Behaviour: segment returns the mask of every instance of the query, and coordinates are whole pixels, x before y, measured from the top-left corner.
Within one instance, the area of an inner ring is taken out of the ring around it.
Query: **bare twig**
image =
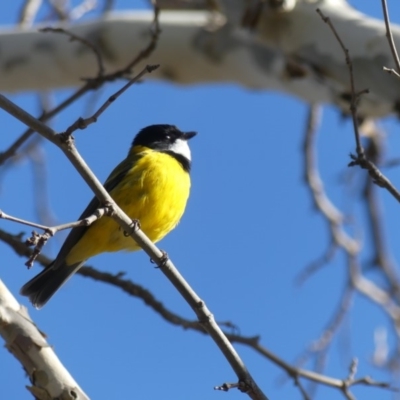
[[[349,270],[350,274],[351,282],[356,289],[362,294],[380,306],[383,311],[391,318],[395,326],[399,326],[400,316],[400,307],[391,297],[388,293],[372,281],[364,277],[361,273],[361,269],[359,264],[355,258],[350,260],[350,266]]]
[[[107,213],[107,208],[103,207],[98,209],[90,216],[84,219],[51,227],[46,226],[32,222],[17,218],[9,215],[5,213],[0,210],[0,219],[4,219],[25,225],[33,227],[49,232],[53,236],[58,232],[62,230],[74,228],[80,226],[89,226],[95,221],[100,218]]]
[[[332,341],[336,332],[337,332],[343,322],[351,307],[354,295],[354,290],[348,283],[344,289],[337,307],[326,327],[322,333],[319,339],[315,340],[308,351],[315,352],[325,351]]]
[[[324,253],[317,259],[313,261],[300,271],[298,275],[296,276],[295,281],[296,285],[301,285],[310,277],[329,263],[334,257],[338,249],[337,245],[333,240],[328,246]]]
[[[41,116],[37,119],[42,122],[47,121],[62,111],[81,97],[89,91],[97,88],[97,84],[95,80],[88,82],[65,100],[58,106],[52,110],[48,112],[43,112]],[[15,155],[17,151],[35,132],[35,131],[29,128],[6,150],[0,153],[0,165],[4,164],[4,162]]]
[[[354,254],[358,252],[359,244],[351,239],[344,230],[343,225],[345,218],[329,199],[325,191],[323,182],[319,174],[318,167],[316,145],[316,141],[317,129],[319,124],[321,108],[316,105],[310,105],[304,137],[303,145],[304,159],[304,179],[310,192],[316,210],[319,211],[328,223],[331,240],[326,250],[322,256],[310,264],[300,272],[296,279],[297,283],[302,283],[314,273],[331,261],[338,249],[341,248],[350,253]]]
[[[400,78],[400,74],[399,74],[392,68],[388,68],[384,66],[382,69],[384,69],[382,70],[388,73],[391,74],[393,73],[397,78]]]
[[[30,246],[35,246],[34,250],[25,264],[28,268],[32,267],[34,262],[38,257],[47,241],[57,233],[62,230],[73,228],[80,226],[88,226],[90,225],[105,214],[108,213],[108,209],[105,207],[98,209],[90,216],[81,220],[52,227],[48,227],[43,225],[20,219],[6,214],[0,210],[0,219],[4,219],[22,224],[44,230],[44,234],[39,234],[33,231],[31,236],[26,240],[26,244]]]
[[[357,372],[358,364],[358,359],[354,357],[350,365],[349,370],[349,374],[347,380],[348,381],[353,381],[355,380],[355,376]]]
[[[360,157],[364,155],[364,150],[362,146],[358,127],[357,110],[357,103],[362,95],[368,93],[368,88],[358,93],[356,92],[353,71],[353,65],[350,56],[349,51],[344,44],[341,39],[330,19],[330,18],[325,16],[320,9],[316,9],[317,13],[321,16],[322,20],[328,25],[335,37],[343,51],[345,56],[345,60],[349,70],[350,81],[351,95],[350,111],[351,111],[353,118],[353,127],[355,136],[356,146],[356,152]]]
[[[46,27],[39,30],[39,31],[44,32],[60,33],[65,35],[69,37],[71,42],[76,41],[80,42],[91,50],[94,54],[96,58],[98,69],[97,78],[104,76],[105,67],[104,69],[103,59],[100,51],[97,46],[87,39],[73,33],[65,29],[61,28]]]
[[[374,251],[372,262],[373,265],[378,267],[385,277],[387,282],[390,287],[390,291],[400,302],[400,280],[397,273],[397,269],[392,260],[388,248],[388,244],[384,236],[384,218],[381,207],[376,186],[372,183],[370,179],[366,179],[365,186],[363,193],[364,196],[368,223],[370,227],[369,232],[371,232],[372,238],[371,244]],[[373,137],[368,138],[368,144],[366,148],[366,154],[375,164],[379,165],[382,151],[381,136],[378,131]]]
[[[311,400],[311,398],[307,392],[306,391],[301,382],[300,378],[297,376],[294,378],[295,384],[299,389],[302,395],[304,400]]]
[[[304,142],[305,164],[304,168],[305,172],[305,179],[316,208],[326,220],[328,224],[332,242],[331,246],[337,246],[342,249],[350,256],[354,256],[358,254],[360,250],[360,243],[347,234],[343,227],[344,220],[344,216],[335,206],[330,200],[325,192],[323,182],[319,174],[316,156],[316,121],[318,118],[318,108],[311,106],[309,113]]]
[[[118,91],[107,99],[103,104],[91,117],[87,118],[78,118],[64,133],[64,135],[69,136],[75,131],[79,129],[85,129],[91,124],[96,122],[98,118],[113,102],[131,86],[135,83],[139,81],[145,74],[150,73],[157,69],[160,65],[147,65],[141,72],[134,77],[125,85]]]
[[[51,111],[44,113],[38,118],[40,122],[45,122],[72,104],[89,91],[97,89],[106,83],[111,82],[131,74],[133,68],[140,62],[151,55],[156,47],[160,35],[159,18],[159,9],[156,2],[153,2],[154,8],[154,14],[152,34],[148,45],[144,50],[140,51],[138,55],[132,59],[125,68],[113,72],[96,78],[88,79],[84,85],[58,106]],[[3,152],[0,152],[0,165],[2,165],[6,160],[15,155],[17,151],[32,135],[35,131],[31,129],[27,129],[8,149]]]
[[[28,268],[28,269],[32,267],[35,261],[40,254],[43,248],[52,235],[51,236],[51,232],[44,232],[46,233],[40,235],[34,231],[33,231],[31,237],[26,240],[26,244],[29,246],[35,246],[31,256],[26,262],[25,264]]]
[[[388,9],[387,5],[386,0],[382,0],[382,6],[384,17],[385,24],[386,28],[386,35],[393,57],[393,59],[395,63],[397,71],[393,69],[385,68],[384,69],[385,71],[393,73],[399,78],[400,78],[400,61],[398,56],[397,51],[393,38],[392,32],[390,27],[390,23]]]
[[[331,18],[325,16],[320,9],[316,9],[317,13],[321,16],[322,20],[327,23],[336,38],[344,53],[347,65],[349,70],[351,93],[350,111],[352,116],[354,133],[356,144],[356,155],[351,154],[350,156],[352,160],[348,165],[353,166],[357,165],[364,169],[366,169],[375,184],[388,190],[397,201],[400,202],[400,193],[393,185],[386,176],[384,176],[374,163],[367,159],[364,149],[361,143],[360,135],[358,127],[357,108],[357,103],[362,95],[369,92],[365,89],[360,92],[356,92],[355,88],[353,72],[353,66],[349,55],[349,51],[345,46],[330,19]]]
[[[329,348],[335,336],[351,308],[354,292],[354,288],[348,284],[347,284],[344,289],[337,307],[336,310],[330,318],[319,338],[313,341],[311,345],[305,350],[296,363],[296,365],[304,365],[312,356],[315,360],[315,366],[314,371],[320,374],[322,374],[326,366],[326,359]],[[309,388],[309,392],[314,398],[314,392],[317,389],[315,380]]]
[[[148,44],[144,49],[140,51],[138,55],[133,58],[132,61],[128,63],[126,67],[113,73],[108,75],[108,78],[110,81],[116,79],[132,74],[132,69],[140,62],[147,58],[153,53],[156,48],[159,38],[161,31],[159,23],[159,14],[160,10],[157,4],[157,0],[151,0],[154,12],[154,16],[152,24],[151,32],[151,36],[150,40]]]
[[[341,379],[331,377],[312,371],[295,367],[294,367],[271,352],[260,344],[258,340],[253,340],[251,343],[251,347],[259,353],[267,358],[286,372],[291,377],[301,377],[320,384],[341,390],[345,381]],[[381,386],[376,385],[374,381],[369,381],[367,376],[361,380],[359,379],[355,380],[347,384],[350,386],[361,384],[368,386],[374,386],[383,387],[397,392],[397,388],[393,388],[389,383],[381,382]],[[236,341],[242,343],[240,336]]]

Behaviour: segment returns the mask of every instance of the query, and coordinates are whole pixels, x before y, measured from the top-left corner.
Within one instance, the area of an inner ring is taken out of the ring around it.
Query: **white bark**
[[[5,346],[19,361],[23,366],[29,377],[32,385],[27,387],[30,392],[38,399],[43,400],[55,399],[70,400],[88,400],[89,398],[82,390],[62,364],[37,327],[30,318],[25,307],[21,306],[8,290],[0,279],[0,334],[5,341]]]
[[[399,100],[400,82],[390,75],[382,71],[383,66],[390,67],[394,65],[385,34],[384,22],[359,13],[342,0],[305,0],[291,1],[284,11],[265,7],[255,31],[244,30],[239,24],[246,2],[242,0],[220,0],[221,10],[227,15],[196,11],[162,11],[160,18],[162,33],[156,50],[147,62],[161,64],[161,68],[148,77],[172,81],[177,84],[234,83],[253,89],[282,91],[299,97],[309,102],[335,104],[348,113],[349,75],[344,55],[331,31],[315,11],[318,7],[331,18],[344,43],[349,49],[354,65],[357,90],[370,88],[370,94],[362,97],[359,110],[363,115],[373,117],[387,115],[400,109]],[[94,77],[97,72],[96,60],[91,51],[79,42],[70,43],[65,36],[54,33],[41,33],[35,28],[25,30],[13,28],[0,30],[0,91],[19,91],[47,89],[79,85],[81,77]],[[63,26],[69,30],[94,42],[102,51],[107,72],[124,67],[146,44],[150,38],[149,29],[153,15],[151,11],[113,13],[101,19]],[[395,41],[400,42],[400,27],[392,26]]]

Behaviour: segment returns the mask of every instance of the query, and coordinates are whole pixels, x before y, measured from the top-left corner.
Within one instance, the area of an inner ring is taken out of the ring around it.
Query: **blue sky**
[[[231,321],[245,336],[260,335],[261,344],[289,362],[293,362],[320,334],[336,308],[346,281],[346,261],[341,254],[299,288],[295,284],[295,276],[325,251],[329,238],[325,223],[315,211],[303,181],[301,148],[307,105],[298,99],[278,93],[253,91],[234,85],[175,86],[169,83],[147,81],[128,91],[103,114],[98,122],[75,135],[77,146],[89,165],[102,181],[125,155],[134,135],[141,128],[152,123],[174,123],[183,130],[196,130],[199,134],[191,143],[193,157],[192,190],[186,213],[177,229],[160,243],[184,276],[206,303],[218,321]],[[236,381],[235,375],[210,338],[168,324],[139,300],[107,285],[76,276],[40,311],[35,310],[18,293],[20,286],[40,270],[39,265],[28,271],[24,265],[25,260],[15,256],[12,250],[0,242],[2,279],[30,313],[64,364],[84,390],[94,399],[159,398],[192,399],[238,399],[244,396],[235,390],[227,394],[214,391],[213,386]],[[387,376],[371,365],[376,327],[390,327],[385,315],[365,298],[356,295],[352,309],[331,347],[325,372],[332,377],[345,377],[352,357],[359,358],[359,376],[370,375],[379,380],[388,380]],[[360,232],[365,223],[357,192],[342,185],[350,154],[355,148],[350,122],[331,107],[325,107],[318,144],[321,172],[329,195],[342,211],[355,214]],[[59,150],[49,143],[42,143],[47,166],[50,211],[57,223],[75,220],[92,196],[90,190]],[[166,307],[188,319],[194,319],[195,315],[143,252],[99,255],[88,263],[101,270],[113,272],[126,271],[127,277],[150,290]],[[39,221],[34,201],[31,163],[24,161],[0,175],[0,209],[14,216]],[[254,377],[270,399],[302,398],[291,380],[282,385],[283,371],[247,347],[234,345]],[[0,385],[4,399],[30,399],[24,387],[28,382],[18,362],[4,348],[0,353],[0,364],[8,372],[0,374]],[[397,214],[399,205],[386,193],[380,190],[379,194],[385,208],[387,236],[394,257],[399,260]],[[3,127],[0,143],[2,150],[24,130],[24,126],[1,111],[0,122]],[[89,96],[54,119],[54,130],[62,131],[87,109]],[[398,123],[393,117],[380,122],[387,132],[387,158],[399,157]],[[16,20],[19,3],[3,2],[0,6],[0,24],[11,24]],[[34,114],[38,113],[37,95],[30,93],[9,96],[12,100]],[[357,388],[353,392],[361,399],[391,399],[392,394],[378,389]],[[381,18],[381,1],[357,1],[351,3],[366,13]],[[60,233],[46,245],[45,253],[53,258],[66,235]],[[333,389],[320,387],[316,399],[334,400],[343,397]],[[31,232],[29,228],[1,220],[0,227],[11,232]],[[103,101],[122,85],[118,82],[101,91],[97,101]],[[400,24],[400,5],[390,2],[392,20]],[[71,91],[65,90],[54,93],[56,101],[63,100]],[[129,1],[116,1],[117,9],[126,9],[133,4]],[[385,172],[399,186],[398,177],[394,168]],[[361,260],[366,263],[370,254],[367,241]],[[143,2],[134,2],[134,7],[143,6]]]

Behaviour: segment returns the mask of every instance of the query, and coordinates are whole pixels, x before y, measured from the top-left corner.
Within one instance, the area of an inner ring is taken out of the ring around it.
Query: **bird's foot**
[[[132,233],[135,232],[141,228],[140,221],[136,219],[133,219],[131,223],[128,231],[124,231],[123,233],[125,237],[131,236]]]
[[[169,259],[167,252],[163,250],[160,250],[162,254],[162,255],[159,260],[155,268],[161,268],[165,267]],[[154,264],[157,263],[152,259],[150,259],[150,262]]]

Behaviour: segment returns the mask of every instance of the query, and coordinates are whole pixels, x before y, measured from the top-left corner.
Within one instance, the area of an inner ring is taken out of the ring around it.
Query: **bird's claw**
[[[162,254],[162,255],[159,260],[159,264],[158,262],[155,268],[161,268],[165,267],[169,259],[167,252],[163,250],[160,250]],[[157,263],[152,259],[150,259],[150,262],[154,264]]]
[[[131,236],[132,233],[135,232],[141,228],[140,221],[136,219],[133,219],[130,225],[129,231],[124,231],[123,233],[125,237]]]

